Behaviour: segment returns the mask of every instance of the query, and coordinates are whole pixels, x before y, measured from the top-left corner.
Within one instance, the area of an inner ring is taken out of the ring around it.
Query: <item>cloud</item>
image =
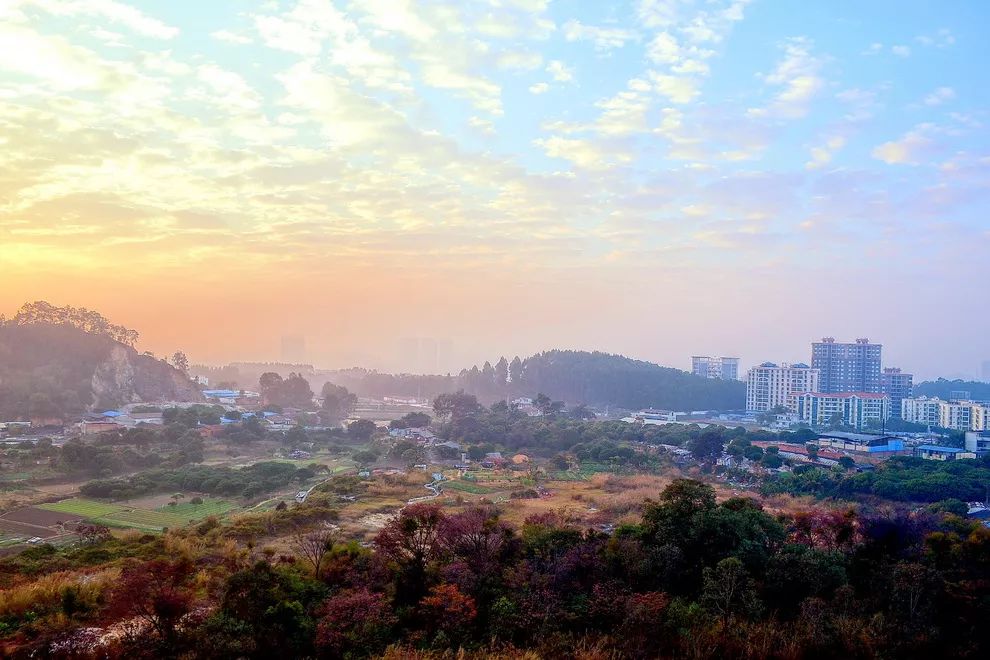
[[[749,115],[785,118],[800,118],[807,114],[810,102],[824,87],[825,82],[820,73],[823,61],[811,53],[812,43],[808,38],[792,38],[783,43],[784,56],[772,73],[762,76],[765,83],[782,88],[767,107],[749,109]]]
[[[251,43],[251,38],[237,34],[228,30],[222,29],[212,32],[210,36],[219,41],[236,44],[247,44]]]
[[[566,40],[570,42],[579,41],[591,41],[598,51],[605,52],[624,47],[627,43],[638,39],[638,35],[629,29],[593,26],[584,24],[572,18],[563,25],[563,33]]]
[[[950,87],[939,87],[924,98],[924,104],[930,106],[937,106],[952,100],[956,97],[955,91]]]
[[[569,82],[573,80],[574,76],[574,71],[572,68],[568,67],[560,60],[551,60],[546,67],[546,72],[550,74],[555,81],[560,82]]]
[[[541,53],[521,51],[513,51],[500,54],[496,59],[496,67],[503,70],[522,71],[530,71],[539,68],[543,62],[543,58]]]
[[[845,146],[847,140],[844,136],[836,135],[826,139],[823,144],[812,148],[810,152],[811,159],[805,163],[805,168],[811,170],[823,167],[831,162],[836,152]]]
[[[563,138],[558,136],[554,136],[544,139],[538,139],[533,142],[543,149],[547,156],[571,161],[577,167],[590,170],[602,170],[610,168],[617,162],[627,162],[631,159],[627,153],[610,153],[600,144],[590,140],[582,139]]]
[[[147,15],[134,7],[111,0],[31,0],[29,4],[55,16],[67,16],[71,17],[88,16],[102,19],[125,28],[141,36],[155,39],[168,40],[179,35],[179,29]]]
[[[492,135],[496,133],[494,122],[489,119],[473,116],[468,119],[469,126],[476,129],[482,133],[488,135]]]
[[[542,94],[548,91],[549,87],[548,83],[544,82],[539,82],[531,85],[528,89],[531,94],[538,95]]]
[[[883,143],[872,150],[871,154],[875,158],[888,164],[898,164],[917,165],[924,159],[930,157],[936,153],[939,147],[934,137],[938,130],[937,126],[928,123],[916,126],[899,139]]]
[[[895,55],[899,57],[905,58],[910,56],[911,52],[910,47],[903,45],[895,45],[891,47],[891,52]]]
[[[928,47],[947,48],[952,46],[957,42],[951,31],[947,28],[942,28],[933,34],[919,35],[915,40],[920,44]]]

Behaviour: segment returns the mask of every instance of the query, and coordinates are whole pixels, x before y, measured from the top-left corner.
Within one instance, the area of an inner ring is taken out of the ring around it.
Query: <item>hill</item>
[[[937,397],[945,400],[952,398],[952,392],[966,391],[973,400],[990,400],[990,383],[976,381],[950,380],[942,378],[932,381],[927,381],[919,383],[914,386],[914,394],[918,396]]]
[[[571,404],[582,403],[601,406],[609,405],[632,409],[654,407],[678,410],[741,409],[745,404],[745,384],[739,381],[725,381],[704,379],[677,369],[607,353],[565,350],[550,350],[522,359],[516,357],[511,362],[502,356],[493,367],[490,362],[461,371],[457,376],[386,374],[358,369],[339,371],[327,375],[330,381],[343,386],[360,395],[377,397],[390,395],[432,397],[440,393],[462,389],[487,402],[520,396],[532,396],[540,392]]]
[[[161,360],[139,353],[127,342],[136,340],[138,333],[110,324],[98,313],[72,308],[58,308],[42,303],[32,303],[23,307],[13,319],[0,321],[0,420],[18,419],[57,420],[89,410],[114,407],[123,403],[168,400],[200,400],[201,396],[197,388],[183,373]]]

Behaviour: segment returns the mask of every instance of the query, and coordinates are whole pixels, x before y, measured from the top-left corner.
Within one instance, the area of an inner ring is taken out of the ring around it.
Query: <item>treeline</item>
[[[914,385],[914,396],[937,397],[944,400],[951,399],[954,392],[968,392],[970,398],[980,401],[990,401],[990,383],[977,381],[964,381],[960,379],[950,380],[942,378],[932,381],[925,381]]]
[[[222,554],[215,526],[202,525],[177,542],[162,544],[159,557],[146,545],[103,593],[90,591],[77,599],[35,604],[32,614],[53,617],[61,611],[60,629],[135,618],[148,622],[142,635],[124,636],[100,652],[106,657],[271,658],[308,657],[347,658],[379,657],[420,659],[494,654],[500,657],[872,658],[985,657],[990,649],[990,601],[985,596],[990,570],[990,529],[953,516],[890,510],[881,512],[815,511],[775,517],[751,499],[733,498],[717,503],[712,487],[681,478],[645,505],[641,519],[609,535],[577,526],[561,511],[531,515],[520,528],[505,522],[495,508],[467,508],[451,512],[429,503],[407,506],[377,534],[371,549],[344,542],[326,527],[291,538],[292,555],[261,554],[252,562]],[[66,633],[53,631],[25,649],[40,656],[65,646]],[[0,567],[55,564],[37,547],[29,558],[0,560]],[[164,547],[187,549],[177,557],[165,555]],[[197,539],[206,554],[190,554]],[[109,539],[106,548],[119,548],[124,541]]]
[[[521,451],[545,458],[562,451],[574,451],[584,445],[604,441],[616,446],[632,444],[665,444],[692,448],[704,436],[712,448],[708,453],[718,450],[737,439],[745,439],[747,445],[755,440],[773,440],[802,443],[816,435],[809,430],[774,433],[766,431],[748,431],[743,428],[710,427],[703,429],[696,425],[669,424],[665,425],[630,424],[622,421],[586,419],[587,410],[580,406],[532,417],[502,400],[487,407],[480,404],[474,395],[460,392],[439,396],[434,403],[437,433],[444,439],[489,450]]]
[[[216,495],[251,497],[285,487],[294,482],[302,482],[313,477],[316,473],[310,467],[298,468],[291,464],[274,461],[265,461],[238,469],[226,467],[191,466],[170,470],[159,469],[147,471],[127,478],[98,480],[85,483],[79,491],[87,497],[120,500],[163,492],[187,490]]]
[[[92,335],[99,336],[133,347],[139,337],[139,332],[112,323],[98,312],[84,308],[77,308],[69,306],[58,307],[44,301],[38,301],[31,303],[25,303],[9,321],[0,314],[0,325],[19,326],[41,324],[72,327]]]
[[[762,487],[764,494],[784,493],[835,498],[852,498],[858,496],[873,496],[890,500],[921,502],[938,502],[943,500],[982,501],[986,495],[986,489],[990,481],[990,458],[944,462],[898,455],[880,464],[872,471],[853,473],[837,468],[801,467],[790,473],[777,475],[765,481]]]
[[[598,406],[610,405],[632,409],[654,407],[684,411],[717,409],[722,410],[742,409],[745,404],[745,386],[743,382],[705,379],[679,370],[607,353],[553,350],[522,359],[517,356],[510,360],[502,356],[493,364],[489,362],[463,370],[457,375],[434,375],[390,374],[360,369],[337,371],[329,375],[330,380],[361,396],[375,397],[394,396],[433,398],[443,393],[461,390],[474,395],[486,403],[544,392],[555,399]]]

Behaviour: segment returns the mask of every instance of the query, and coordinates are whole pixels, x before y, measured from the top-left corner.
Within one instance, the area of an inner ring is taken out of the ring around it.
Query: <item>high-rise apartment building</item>
[[[900,368],[891,367],[889,368],[884,368],[881,374],[881,392],[888,395],[891,400],[891,416],[895,418],[901,418],[902,409],[901,402],[905,399],[913,396],[913,374],[903,373]]]
[[[758,366],[750,369],[747,374],[746,409],[751,412],[766,412],[780,406],[795,410],[796,406],[794,396],[801,393],[819,391],[819,371],[801,363],[793,364],[765,362]]]
[[[735,357],[692,356],[692,374],[706,378],[728,380],[738,380],[738,372],[739,358]]]
[[[858,339],[853,343],[835,342],[834,338],[828,337],[812,344],[812,368],[820,369],[820,391],[824,393],[843,393],[854,392],[881,393],[881,357],[882,345],[871,343],[866,338]]]

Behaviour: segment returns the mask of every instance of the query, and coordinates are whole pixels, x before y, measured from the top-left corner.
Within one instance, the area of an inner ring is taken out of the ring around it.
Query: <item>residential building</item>
[[[738,380],[738,372],[739,358],[735,357],[692,356],[692,373],[704,378],[728,380]]]
[[[949,400],[969,400],[971,397],[971,392],[968,390],[951,390],[949,394]]]
[[[936,445],[921,445],[915,448],[915,455],[926,460],[939,460],[944,461],[971,458],[976,458],[976,454],[964,448],[942,446]]]
[[[835,342],[834,338],[827,337],[812,344],[812,368],[820,369],[820,391],[824,393],[843,393],[854,392],[881,393],[881,359],[882,345],[872,343],[866,338],[857,339],[854,343]]]
[[[862,429],[870,422],[882,422],[890,418],[890,398],[886,395],[874,392],[849,392],[829,393],[805,392],[795,396],[796,411],[802,422],[814,427],[826,427],[836,423]]]
[[[980,455],[990,452],[990,431],[969,431],[965,433],[965,446],[967,450]]]
[[[902,400],[902,416],[905,421],[954,430],[971,431],[981,431],[990,430],[990,408],[987,404],[965,400],[951,400],[947,401],[936,398],[917,397]]]
[[[913,396],[913,374],[903,373],[900,368],[892,367],[888,368],[884,368],[881,374],[881,392],[888,395],[891,400],[891,416],[895,418],[900,418],[902,411],[902,400]]]
[[[928,426],[939,427],[939,407],[942,402],[939,398],[918,397],[903,399],[901,403],[901,417],[904,421]]]
[[[767,412],[779,407],[794,409],[794,396],[798,393],[819,391],[819,371],[801,363],[793,364],[783,363],[779,365],[771,362],[765,362],[758,366],[751,368],[747,374],[746,408],[747,412]]]

